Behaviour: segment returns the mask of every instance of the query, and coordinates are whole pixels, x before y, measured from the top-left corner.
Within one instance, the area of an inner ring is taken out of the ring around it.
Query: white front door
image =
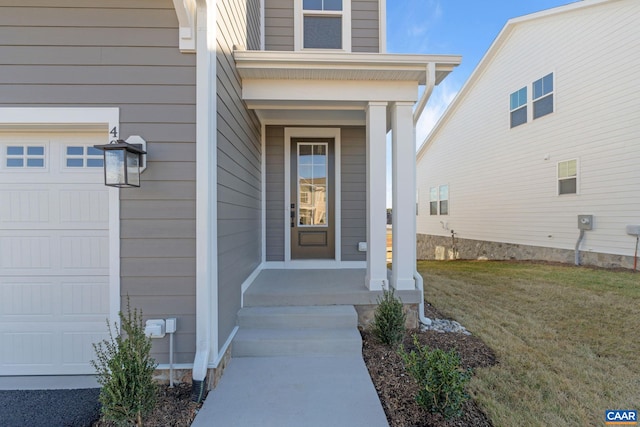
[[[0,375],[50,375],[95,373],[88,362],[95,357],[92,344],[106,337],[106,319],[109,315],[109,206],[108,189],[104,186],[101,153],[92,149],[93,144],[104,144],[104,135],[88,133],[0,133]]]

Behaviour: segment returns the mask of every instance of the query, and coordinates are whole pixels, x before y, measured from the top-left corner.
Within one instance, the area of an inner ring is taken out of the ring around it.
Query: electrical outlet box
[[[634,236],[640,236],[640,225],[628,225],[627,224],[626,229],[627,234]]]
[[[366,252],[367,250],[367,242],[358,242],[358,251],[361,252]]]
[[[592,230],[593,228],[593,215],[578,215],[578,229],[583,230]]]
[[[166,322],[166,333],[172,334],[170,333],[175,333],[177,328],[177,319],[175,318],[167,318],[165,322]]]
[[[165,336],[165,323],[164,319],[148,319],[145,324],[145,333],[148,337],[153,338],[161,338]]]

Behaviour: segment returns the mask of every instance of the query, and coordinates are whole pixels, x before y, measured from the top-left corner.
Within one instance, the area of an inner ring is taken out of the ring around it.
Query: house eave
[[[261,80],[327,80],[366,81],[410,81],[422,85],[427,81],[427,64],[436,64],[436,79],[435,84],[439,84],[461,61],[461,56],[453,55],[384,54],[374,53],[359,53],[312,51],[253,51],[237,50],[233,54],[237,69],[242,79]]]

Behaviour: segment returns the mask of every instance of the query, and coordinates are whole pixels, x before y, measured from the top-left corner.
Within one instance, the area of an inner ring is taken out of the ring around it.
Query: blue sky
[[[462,62],[434,91],[416,130],[416,144],[420,146],[437,120],[463,85],[508,20],[512,18],[575,2],[581,0],[387,0],[387,52],[392,53],[448,54],[462,55]]]
[[[387,53],[449,54],[462,55],[462,63],[439,85],[435,88],[421,117],[416,126],[416,148],[420,146],[449,104],[454,98],[509,19],[576,2],[582,0],[387,0]],[[387,171],[387,207],[391,207],[391,185],[390,174],[391,164],[388,160]],[[390,159],[390,144],[388,143],[387,158]]]

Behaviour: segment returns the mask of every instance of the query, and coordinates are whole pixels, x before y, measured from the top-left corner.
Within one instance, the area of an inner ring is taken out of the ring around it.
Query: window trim
[[[311,11],[305,12],[303,9],[303,0],[294,0],[294,51],[333,51],[351,52],[352,45],[352,40],[351,35],[352,31],[351,12],[351,0],[342,0],[343,4],[343,11]],[[304,48],[304,27],[303,23],[305,15],[320,16],[338,16],[342,17],[342,49]]]
[[[556,164],[556,192],[557,196],[570,196],[579,194],[579,182],[580,184],[579,176],[580,164],[578,158],[572,158],[564,160],[558,161]],[[570,177],[560,178],[560,165],[564,163],[570,162],[575,160],[576,166],[575,165],[576,170],[575,177]],[[575,179],[576,183],[576,189],[575,193],[560,193],[560,181],[562,180]]]

